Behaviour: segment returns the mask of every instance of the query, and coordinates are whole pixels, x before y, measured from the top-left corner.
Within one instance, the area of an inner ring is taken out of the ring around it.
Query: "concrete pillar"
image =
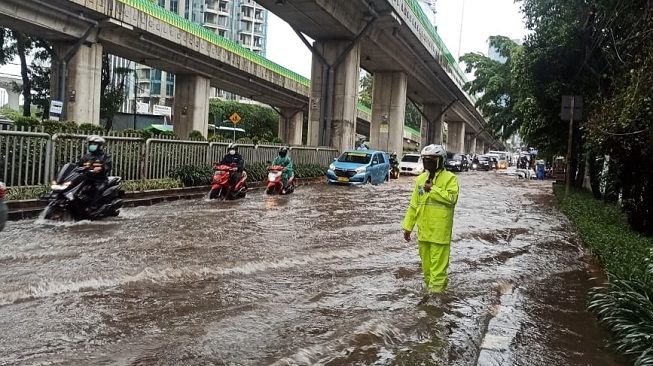
[[[476,154],[476,150],[477,140],[475,132],[474,134],[467,134],[468,138],[466,144],[466,153],[472,154]]]
[[[287,145],[302,145],[303,123],[304,114],[302,110],[282,109],[279,118],[278,137],[282,139]]]
[[[209,97],[210,87],[210,80],[204,77],[193,75],[176,75],[175,94],[173,112],[173,123],[174,133],[178,136],[183,138],[188,137],[191,131],[196,130],[201,132],[205,138],[208,134]]]
[[[355,44],[344,57],[341,63],[331,70],[323,65],[317,56],[313,55],[312,66],[311,89],[309,108],[308,145],[312,146],[323,145],[334,147],[341,151],[354,148],[356,132],[358,89],[360,66],[360,44]],[[329,65],[333,65],[340,56],[350,45],[351,41],[337,40],[333,41],[315,41],[314,46],[318,52],[323,55]]]
[[[465,153],[465,133],[466,123],[463,121],[448,121],[448,143],[449,147],[447,149],[449,152],[462,154]]]
[[[443,125],[444,115],[442,112],[443,106],[440,104],[425,104],[423,107],[423,112],[429,118],[427,119],[422,116],[421,129],[421,137],[422,135],[421,147],[431,144],[443,144]],[[430,124],[428,120],[432,122]]]
[[[89,45],[82,45],[67,64],[66,81],[66,88],[64,96],[59,96],[59,64],[58,60],[53,60],[51,70],[51,89],[56,98],[64,101],[65,119],[79,123],[89,123],[99,125],[100,120],[100,101],[101,87],[102,55],[103,49],[101,44],[97,43]],[[63,55],[72,46],[65,44],[54,44],[57,55]]]
[[[482,140],[477,140],[476,145],[476,154],[481,155],[485,153],[485,142]]]
[[[7,104],[11,109],[15,110],[19,110],[20,106],[20,93],[13,92],[13,90],[9,88],[10,89],[4,89],[7,91],[8,99],[8,104]]]
[[[391,152],[397,152],[398,156],[403,156],[403,137],[405,117],[407,82],[407,77],[405,72],[376,72],[374,75],[371,124],[370,131],[370,140],[371,148]]]

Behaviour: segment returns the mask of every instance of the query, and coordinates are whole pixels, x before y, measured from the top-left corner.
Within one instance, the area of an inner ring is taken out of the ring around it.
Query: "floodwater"
[[[257,191],[238,202],[181,201],[124,210],[120,217],[100,222],[52,223],[34,220],[11,222],[0,237],[0,365],[490,365],[621,365],[605,346],[605,336],[584,308],[588,289],[600,283],[601,274],[571,233],[567,222],[554,206],[549,183],[520,181],[504,175],[480,172],[459,174],[461,194],[456,213],[448,293],[418,306],[423,294],[416,244],[403,242],[400,226],[414,180],[408,176],[381,186],[343,187],[320,185],[299,187],[293,196],[267,197]]]

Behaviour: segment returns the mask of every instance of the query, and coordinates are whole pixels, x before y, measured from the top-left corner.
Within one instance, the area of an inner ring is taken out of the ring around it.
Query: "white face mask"
[[[236,151],[234,150],[229,150],[229,154],[231,155],[235,155],[236,153]]]

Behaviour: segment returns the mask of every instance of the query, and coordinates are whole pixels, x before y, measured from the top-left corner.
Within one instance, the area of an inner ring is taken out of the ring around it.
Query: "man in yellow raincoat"
[[[416,223],[418,228],[418,244],[425,284],[428,293],[440,293],[445,290],[448,282],[447,273],[453,224],[454,210],[458,199],[459,187],[456,176],[444,169],[444,163],[446,156],[446,150],[440,145],[427,145],[421,152],[425,172],[417,177],[414,191],[402,225],[405,241],[410,242],[411,234]]]

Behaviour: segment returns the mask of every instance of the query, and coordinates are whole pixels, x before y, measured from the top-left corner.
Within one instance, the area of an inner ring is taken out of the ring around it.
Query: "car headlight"
[[[334,164],[330,164],[329,167],[330,170],[335,170],[336,168]]]
[[[363,167],[356,168],[355,171],[357,173],[362,173],[366,172],[366,167],[363,166]]]

